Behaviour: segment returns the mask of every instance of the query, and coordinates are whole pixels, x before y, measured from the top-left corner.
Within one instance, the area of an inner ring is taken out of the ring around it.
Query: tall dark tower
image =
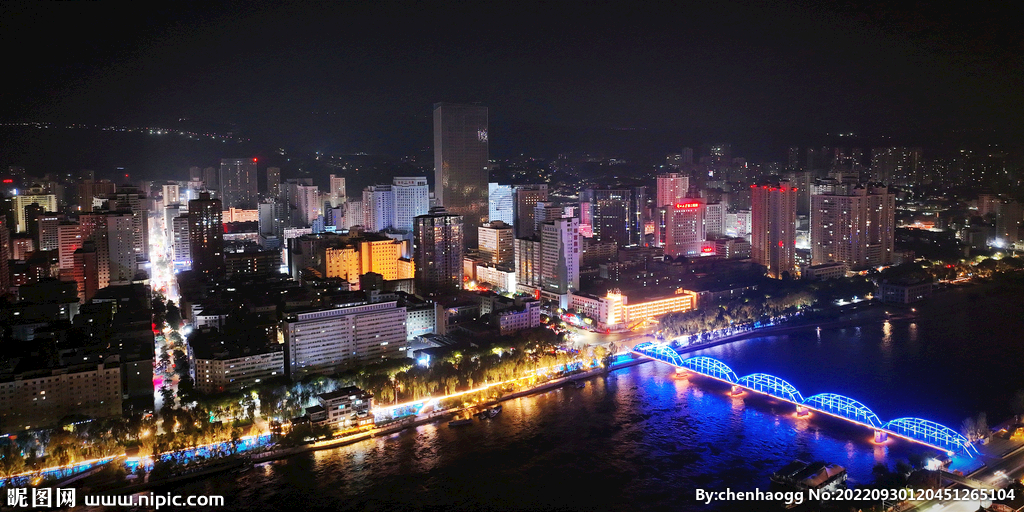
[[[438,201],[449,213],[462,216],[464,220],[465,247],[477,248],[477,231],[488,216],[488,111],[486,107],[475,105],[436,103],[433,110],[434,130],[435,194]]]
[[[192,262],[192,269],[207,275],[216,275],[222,273],[224,266],[224,254],[222,208],[222,203],[220,199],[212,199],[209,192],[201,192],[198,199],[190,200],[188,206],[190,251]]]

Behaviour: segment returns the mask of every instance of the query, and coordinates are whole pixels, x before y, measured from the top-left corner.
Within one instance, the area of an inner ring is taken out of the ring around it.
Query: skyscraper
[[[551,293],[562,295],[579,289],[580,241],[578,216],[553,220],[540,225],[541,237],[541,261],[542,265],[541,278],[541,283],[544,290]],[[567,298],[560,307],[567,307]]]
[[[488,110],[484,106],[444,103],[435,103],[433,113],[435,176],[435,198],[450,214],[463,216],[464,221],[466,246],[477,247],[477,228],[483,224],[488,212]]]
[[[423,296],[427,296],[461,289],[463,284],[464,226],[462,216],[449,213],[442,207],[431,208],[428,214],[415,217],[414,221],[413,242],[415,284],[417,293]]]
[[[220,195],[224,209],[236,207],[236,208],[255,209],[258,203],[257,178],[257,159],[222,159],[219,177]]]
[[[189,201],[189,247],[191,255],[192,269],[204,274],[213,275],[221,273],[224,267],[224,256],[222,202],[218,199],[212,199],[208,192],[200,193],[199,198]]]
[[[797,187],[792,187],[789,181],[783,181],[776,185],[752,186],[751,233],[751,255],[756,262],[767,267],[767,274],[776,279],[782,278],[784,273],[791,275],[795,268],[795,227]]]

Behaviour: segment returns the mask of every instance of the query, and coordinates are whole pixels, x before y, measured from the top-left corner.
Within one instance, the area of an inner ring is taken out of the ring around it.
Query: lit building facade
[[[813,195],[810,229],[811,235],[811,260],[814,265],[832,262],[845,262],[853,271],[892,264],[895,230],[895,196],[885,186],[837,186],[834,193]]]
[[[251,209],[256,207],[258,203],[257,176],[257,158],[249,159],[222,159],[219,174],[219,190],[222,203],[224,208],[238,207]]]
[[[784,273],[792,275],[795,270],[796,240],[796,211],[797,189],[787,181],[783,181],[776,185],[752,186],[751,229],[751,256],[758,263],[766,267],[768,275],[777,279],[782,278]]]

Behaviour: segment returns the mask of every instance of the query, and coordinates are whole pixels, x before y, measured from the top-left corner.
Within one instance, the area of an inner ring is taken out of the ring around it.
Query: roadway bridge
[[[920,418],[906,417],[884,422],[867,406],[849,397],[830,393],[823,393],[805,397],[790,383],[774,375],[758,373],[740,377],[724,362],[710,357],[700,356],[685,358],[667,344],[644,342],[635,346],[632,352],[675,366],[677,370],[691,371],[730,384],[736,394],[743,389],[759,393],[794,404],[799,415],[810,411],[815,411],[868,427],[874,431],[876,442],[883,442],[891,435],[922,444],[951,454],[961,452],[971,457],[979,452],[971,442],[954,430],[940,424]]]

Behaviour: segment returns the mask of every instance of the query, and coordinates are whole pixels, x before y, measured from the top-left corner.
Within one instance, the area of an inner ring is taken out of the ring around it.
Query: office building
[[[590,204],[593,238],[596,243],[612,242],[621,247],[631,245],[634,235],[632,220],[633,207],[630,190],[626,189],[589,189],[584,191],[581,200]]]
[[[811,260],[814,265],[836,262],[846,263],[851,270],[862,270],[873,267],[892,264],[895,230],[895,195],[884,186],[864,185],[841,185],[836,187],[832,193],[813,195],[810,227],[811,243]]]
[[[57,227],[59,267],[62,270],[71,268],[73,263],[73,256],[75,251],[82,247],[83,240],[80,226],[78,223],[66,222],[61,222]]]
[[[272,199],[267,202],[260,203],[258,210],[258,225],[259,233],[267,237],[274,237],[283,238],[285,228],[288,226],[288,221],[290,214],[290,208],[286,201],[279,199]]]
[[[178,204],[180,204],[180,194],[179,185],[176,183],[168,183],[162,185],[162,202],[164,206]]]
[[[220,275],[224,267],[224,253],[222,207],[221,200],[211,198],[210,193],[203,192],[198,199],[189,201],[189,248],[191,256],[191,269],[206,275]]]
[[[462,216],[449,213],[443,207],[431,208],[430,214],[414,217],[413,247],[416,290],[418,294],[425,296],[454,291],[461,289],[463,284],[464,226]]]
[[[222,159],[219,176],[219,194],[224,209],[235,207],[251,209],[256,207],[258,203],[257,176],[257,158],[249,159]]]
[[[0,427],[5,433],[56,426],[59,421],[71,415],[77,415],[92,418],[120,417],[122,413],[121,364],[115,360],[110,362],[84,364],[66,367],[42,369],[10,375],[0,380]]]
[[[778,279],[786,275],[792,276],[795,270],[796,216],[796,204],[797,188],[787,181],[783,181],[776,185],[752,186],[751,231],[751,255],[756,262],[766,267],[769,276]]]
[[[391,188],[393,195],[393,218],[391,222],[391,228],[398,231],[409,232],[413,231],[413,220],[416,216],[428,214],[430,205],[430,195],[426,177],[395,177]]]
[[[475,248],[477,244],[477,229],[485,221],[488,211],[488,110],[484,106],[446,103],[435,103],[433,112],[434,130],[435,194],[438,201],[450,214],[462,217],[465,230],[462,236],[467,247]]]

